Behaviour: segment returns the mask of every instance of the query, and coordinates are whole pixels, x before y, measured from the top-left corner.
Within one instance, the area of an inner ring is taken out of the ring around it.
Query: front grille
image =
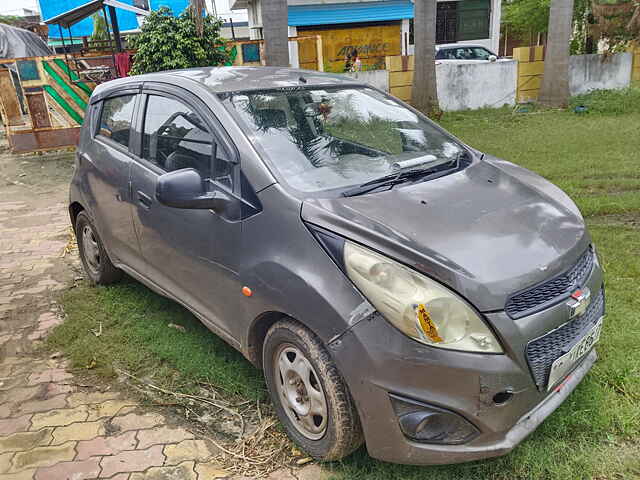
[[[563,354],[567,353],[588,330],[595,325],[604,314],[605,304],[604,292],[602,288],[595,299],[593,299],[586,312],[582,315],[573,319],[567,323],[543,336],[529,342],[526,348],[526,357],[537,386],[542,389],[546,384],[552,363]]]
[[[564,273],[546,282],[514,295],[508,299],[505,310],[511,318],[519,318],[532,313],[536,310],[549,304],[563,296],[567,296],[583,283],[592,271],[594,260],[594,253],[590,246],[572,268]]]

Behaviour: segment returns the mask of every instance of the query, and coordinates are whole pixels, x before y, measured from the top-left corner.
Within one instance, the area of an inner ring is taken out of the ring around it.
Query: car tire
[[[364,441],[359,417],[353,400],[345,382],[328,352],[319,339],[310,331],[295,321],[287,319],[274,324],[267,333],[263,346],[263,366],[267,387],[277,414],[290,438],[305,452],[314,458],[323,461],[339,460],[356,450]]]
[[[75,230],[79,253],[83,266],[89,280],[92,284],[105,285],[117,282],[122,278],[122,271],[118,269],[113,265],[93,224],[85,212],[80,212],[77,217]]]

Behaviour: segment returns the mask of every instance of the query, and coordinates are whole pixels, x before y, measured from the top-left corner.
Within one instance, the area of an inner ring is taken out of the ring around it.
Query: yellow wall
[[[338,27],[330,29],[298,30],[298,36],[318,35],[322,38],[323,56],[324,62],[333,71],[343,71],[347,52],[356,47],[363,65],[378,65],[384,69],[384,57],[390,55],[399,55],[401,51],[401,27],[399,23],[391,25],[354,27]]]
[[[640,44],[636,44],[630,48],[633,55],[633,64],[632,77],[632,81],[640,81]]]
[[[410,101],[413,82],[414,56],[406,56],[396,55],[396,56],[386,56],[386,68],[389,72],[389,93],[394,96],[404,101]]]
[[[519,102],[533,101],[538,99],[539,92],[541,85],[544,72],[544,46],[535,46],[533,47],[526,47],[514,48],[513,53],[513,58],[518,60],[518,81],[516,101]]]

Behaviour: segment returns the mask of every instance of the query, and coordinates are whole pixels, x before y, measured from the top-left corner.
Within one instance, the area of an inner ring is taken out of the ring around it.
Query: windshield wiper
[[[402,171],[398,173],[383,176],[372,180],[355,187],[342,192],[342,196],[348,197],[361,195],[386,186],[392,187],[397,184],[403,183],[409,180],[418,178],[433,174],[445,165],[451,165],[450,169],[457,169],[460,159],[467,155],[467,151],[463,151],[454,159],[441,160],[428,163],[426,167]]]

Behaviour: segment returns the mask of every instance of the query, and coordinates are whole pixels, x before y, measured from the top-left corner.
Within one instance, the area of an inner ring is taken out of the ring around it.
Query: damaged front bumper
[[[358,408],[369,454],[374,458],[395,463],[421,465],[459,463],[503,455],[512,450],[561,404],[580,382],[596,360],[596,353],[592,350],[563,382],[549,392],[537,388],[528,367],[506,355],[466,353],[431,348],[411,340],[403,335],[376,313],[328,345],[347,382]],[[425,406],[425,411],[445,411],[476,428],[476,433],[463,443],[426,443],[409,438],[398,407],[398,402]]]

